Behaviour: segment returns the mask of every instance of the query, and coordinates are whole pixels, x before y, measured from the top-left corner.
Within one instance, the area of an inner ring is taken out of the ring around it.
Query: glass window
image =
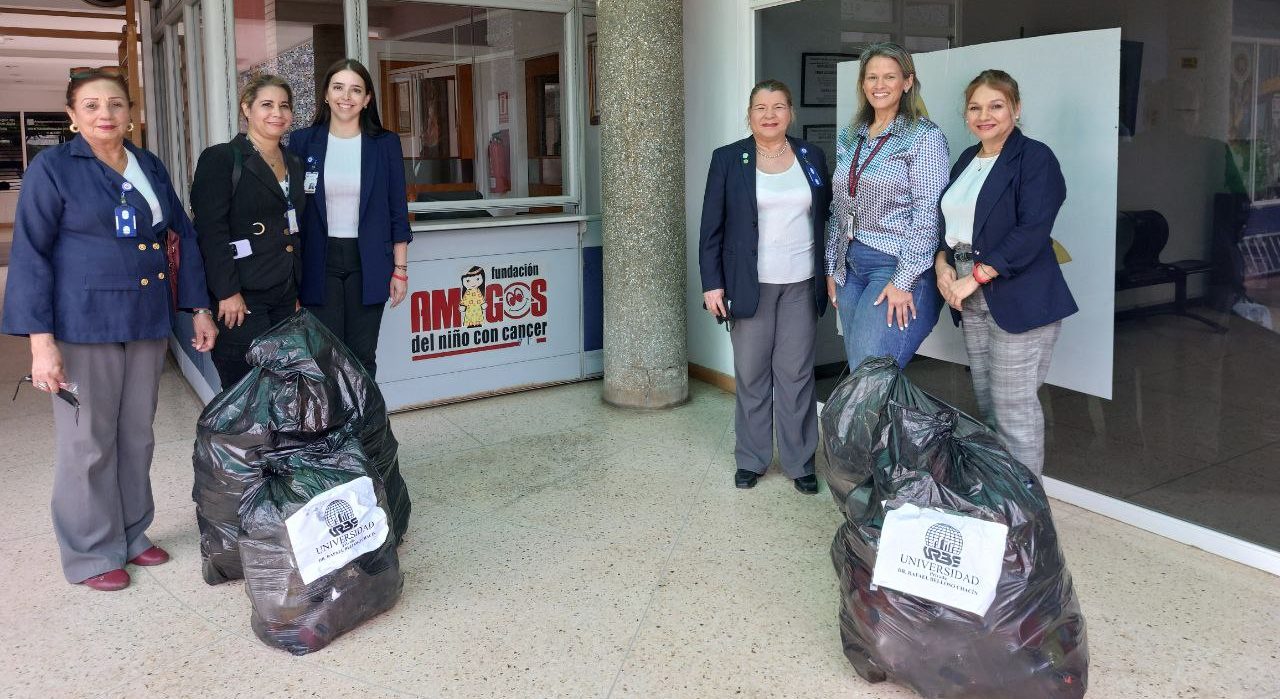
[[[273,0],[234,0],[234,19],[236,54],[237,89],[248,81],[253,74],[266,73],[278,74],[289,82],[293,92],[294,129],[310,125],[315,113],[317,89],[316,85],[331,64],[346,56],[343,7],[343,0],[311,0],[307,2],[277,2]]]
[[[400,135],[404,152],[409,201],[423,209],[466,208],[471,201],[488,208],[462,212],[435,211],[415,213],[416,220],[488,215],[490,210],[500,214],[494,200],[563,196],[567,168],[563,160],[566,121],[563,117],[565,24],[562,13],[499,9],[390,0],[369,0],[370,70],[379,84],[379,105],[384,126]],[[534,212],[559,211],[562,207],[539,207]]]
[[[1280,550],[1280,528],[1267,524],[1280,502],[1274,471],[1280,460],[1280,392],[1269,360],[1280,359],[1280,17],[1274,2],[1253,0],[1201,3],[1101,0],[1067,3],[1044,0],[803,0],[758,11],[758,77],[773,77],[801,87],[801,51],[855,54],[868,42],[893,39],[918,52],[1072,31],[1121,27],[1119,115],[1098,115],[1098,125],[1119,124],[1117,231],[1098,231],[1116,242],[1113,397],[1107,400],[1049,385],[1040,391],[1046,425],[1045,475]],[[977,411],[970,378],[963,365],[918,356],[906,370],[922,387],[968,411]],[[826,318],[818,349],[821,398],[843,366],[843,350]],[[792,133],[829,138],[840,121],[833,106],[801,106]],[[1054,85],[1022,84],[1026,101],[1050,99]],[[930,101],[929,110],[937,115],[957,104]],[[1023,127],[1032,139],[1045,127],[1032,121]],[[974,139],[951,143],[953,159]],[[1019,77],[1019,65],[991,65]],[[1072,288],[1077,299],[1098,290]],[[951,323],[945,310],[939,326]]]

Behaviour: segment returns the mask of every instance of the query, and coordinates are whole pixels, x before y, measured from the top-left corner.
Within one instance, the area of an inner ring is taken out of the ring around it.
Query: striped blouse
[[[844,285],[846,270],[845,258],[849,242],[843,231],[850,208],[856,206],[857,220],[855,239],[879,251],[897,257],[899,262],[891,281],[899,290],[910,291],[919,277],[932,266],[939,235],[939,198],[949,179],[950,154],[945,136],[933,122],[922,117],[912,124],[900,114],[885,131],[887,140],[861,176],[855,202],[849,195],[850,170],[859,139],[865,139],[859,158],[859,167],[866,163],[878,139],[868,139],[868,124],[846,126],[837,138],[837,164],[832,176],[833,196],[827,228],[825,271],[840,285]]]

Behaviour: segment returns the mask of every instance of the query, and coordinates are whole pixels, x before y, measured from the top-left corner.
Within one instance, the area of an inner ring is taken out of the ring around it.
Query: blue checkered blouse
[[[891,282],[900,290],[911,291],[917,278],[932,266],[939,236],[939,198],[949,179],[950,156],[946,138],[937,125],[923,117],[911,124],[900,114],[886,130],[888,139],[861,176],[855,203],[849,195],[850,168],[859,139],[866,139],[860,154],[860,167],[866,162],[877,140],[867,138],[868,125],[846,126],[837,137],[837,164],[832,176],[833,196],[827,228],[825,265],[827,274],[842,286],[846,276],[846,257],[849,241],[842,231],[851,207],[856,205],[857,221],[855,239],[879,251],[896,257],[899,261]]]

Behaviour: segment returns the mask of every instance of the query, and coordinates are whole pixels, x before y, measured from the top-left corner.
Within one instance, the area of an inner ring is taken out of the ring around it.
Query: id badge
[[[241,239],[230,243],[233,254],[233,259],[241,259],[250,256],[252,253],[251,245],[248,239]]]
[[[117,238],[132,238],[137,237],[136,212],[133,207],[126,205],[119,205],[114,211],[115,230]]]
[[[845,220],[844,227],[844,232],[847,240],[852,241],[855,236],[857,221],[855,212],[850,211]]]
[[[319,172],[314,170],[306,172],[304,179],[304,194],[315,194],[317,190]]]
[[[289,208],[287,211],[287,219],[289,231],[296,234],[299,230],[295,209]]]

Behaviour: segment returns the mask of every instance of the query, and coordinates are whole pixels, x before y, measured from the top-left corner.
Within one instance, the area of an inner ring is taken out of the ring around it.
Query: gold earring
[[[134,131],[135,127],[134,123],[130,122],[127,127],[127,131],[128,133],[132,133]]]
[[[79,132],[79,128],[77,124],[73,123],[69,126],[69,130],[74,134]]]

